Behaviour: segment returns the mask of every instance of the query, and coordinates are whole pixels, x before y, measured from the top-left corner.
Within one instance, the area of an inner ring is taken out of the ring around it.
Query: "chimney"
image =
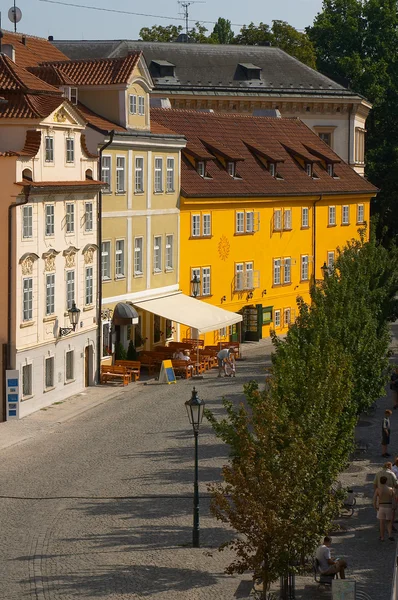
[[[54,36],[50,35],[48,37],[48,41],[52,42],[54,38],[52,37]]]
[[[279,110],[277,109],[254,109],[253,112],[253,116],[260,117],[264,117],[281,118],[281,114]]]
[[[27,42],[26,36],[24,34],[21,39],[22,44],[25,46],[26,46]]]
[[[6,55],[14,62],[15,62],[15,50],[13,45],[9,44],[2,44],[2,53]]]

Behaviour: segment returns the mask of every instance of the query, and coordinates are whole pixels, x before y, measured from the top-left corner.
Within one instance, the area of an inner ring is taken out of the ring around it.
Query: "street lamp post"
[[[194,386],[192,392],[192,396],[185,404],[187,410],[189,421],[193,428],[195,445],[194,483],[193,515],[193,547],[197,548],[200,547],[199,534],[199,499],[198,476],[198,437],[200,425],[203,419],[205,404],[206,403],[198,398],[198,394]]]
[[[59,336],[62,337],[67,335],[70,333],[75,331],[78,323],[79,321],[80,312],[81,312],[79,308],[77,308],[75,302],[73,301],[71,306],[68,311],[68,315],[70,320],[71,326],[70,328],[60,328],[59,331]]]

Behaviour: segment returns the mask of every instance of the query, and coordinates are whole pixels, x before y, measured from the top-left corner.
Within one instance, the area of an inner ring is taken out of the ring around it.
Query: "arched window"
[[[24,180],[33,181],[32,170],[30,169],[24,169],[22,173],[22,177]]]
[[[87,180],[93,180],[93,174],[92,169],[87,169],[85,173],[86,179]]]

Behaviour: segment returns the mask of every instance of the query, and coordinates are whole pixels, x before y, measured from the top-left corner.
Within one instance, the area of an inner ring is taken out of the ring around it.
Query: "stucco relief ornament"
[[[92,264],[94,261],[94,253],[98,248],[99,247],[95,244],[90,244],[86,245],[82,251],[82,252],[84,256],[84,263],[87,264]]]
[[[39,258],[37,254],[31,253],[27,253],[29,254],[24,254],[19,261],[21,265],[23,275],[31,275],[33,272],[33,262]]]
[[[218,250],[219,256],[223,261],[227,260],[228,257],[230,252],[230,244],[226,236],[222,235],[219,241],[218,246]]]
[[[48,252],[44,253],[42,257],[44,260],[44,270],[47,271],[55,271],[55,264],[56,256],[60,253],[51,248]]]
[[[58,122],[59,123],[64,123],[66,120],[66,115],[64,111],[61,110],[54,114],[54,121]]]
[[[65,258],[65,264],[66,268],[71,268],[75,266],[75,256],[79,249],[72,246],[71,246],[66,250],[64,250],[63,255]]]

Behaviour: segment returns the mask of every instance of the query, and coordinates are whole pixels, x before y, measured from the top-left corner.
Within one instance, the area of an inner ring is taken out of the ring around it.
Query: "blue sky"
[[[145,16],[135,16],[66,6],[35,0],[17,0],[17,4],[23,13],[22,21],[17,25],[19,31],[44,37],[51,35],[56,39],[139,39],[139,29],[157,24],[166,25],[170,23],[179,24],[183,21]],[[196,21],[216,21],[219,16],[227,18],[235,25],[264,22],[269,24],[276,19],[285,20],[298,29],[302,29],[313,22],[315,15],[321,10],[322,0],[280,0],[276,1],[248,0],[241,2],[229,0],[208,0],[204,3],[193,3],[190,7],[190,18]],[[161,0],[146,0],[145,2],[116,0],[62,0],[68,3],[157,15],[169,17],[179,17],[181,9],[176,0],[167,1]],[[0,0],[0,7],[2,15],[2,25],[4,29],[12,29],[13,25],[8,21],[7,14],[13,0]],[[206,25],[212,31],[213,24]],[[236,26],[233,30],[237,31],[241,28]]]

